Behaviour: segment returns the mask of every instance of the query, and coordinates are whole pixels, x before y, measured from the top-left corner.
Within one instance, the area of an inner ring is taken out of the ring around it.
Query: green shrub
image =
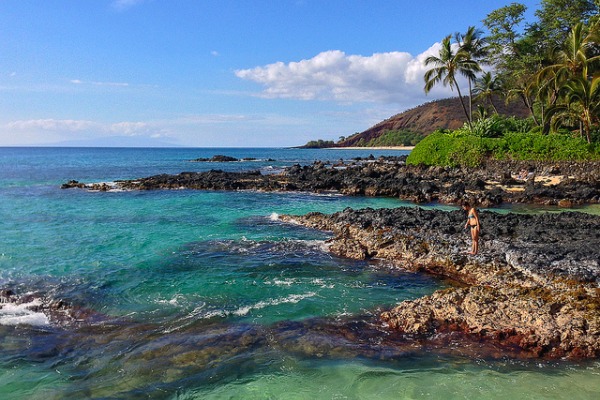
[[[407,163],[417,165],[417,164],[430,165],[444,165],[444,162],[447,158],[447,151],[453,139],[448,135],[442,132],[436,131],[431,134],[421,141],[411,152],[407,158]]]
[[[442,131],[436,131],[425,138],[413,149],[407,159],[407,164],[414,164],[452,166],[462,165],[475,166],[479,165],[486,153],[486,149],[482,139],[471,135],[467,136],[460,132],[458,136],[453,133],[449,134]]]
[[[470,130],[467,124],[462,129],[467,131],[476,136],[496,138],[500,137],[507,132],[528,133],[533,127],[533,123],[532,119],[521,119],[513,117],[506,117],[498,115],[494,115],[490,117],[472,122]]]
[[[336,144],[332,141],[328,141],[320,139],[318,140],[314,140],[310,141],[303,146],[305,148],[321,148],[334,147],[335,145]]]
[[[580,138],[562,134],[553,134],[545,135],[534,133],[508,133],[501,140],[505,141],[504,149],[510,158],[524,160],[545,160],[552,161],[569,160],[580,161],[598,158],[598,153],[594,151],[594,148],[585,141]],[[499,158],[502,154],[494,154]]]
[[[480,165],[485,158],[487,153],[486,141],[479,137],[471,136],[467,136],[455,140],[455,142],[451,147],[451,149],[448,153],[448,160],[446,165],[454,166],[459,165],[470,167],[475,167]]]
[[[600,159],[600,144],[589,144],[580,138],[569,135],[557,134],[543,135],[535,133],[523,133],[511,132],[497,138],[483,137],[465,134],[464,129],[460,129],[449,134],[439,131],[433,133],[420,142],[411,153],[407,160],[407,164],[414,164],[449,166],[467,166],[472,167],[480,165],[485,158],[553,161],[569,160],[578,161]]]

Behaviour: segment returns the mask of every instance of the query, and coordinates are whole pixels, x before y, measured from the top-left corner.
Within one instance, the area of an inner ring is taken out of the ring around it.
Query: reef
[[[452,212],[414,208],[355,210],[349,209],[330,215],[312,213],[302,216],[280,216],[283,221],[332,232],[333,236],[328,243],[330,251],[336,255],[358,259],[383,259],[391,267],[434,274],[453,283],[452,287],[412,301],[406,301],[380,314],[380,319],[391,331],[426,341],[440,341],[440,337],[459,336],[470,343],[481,342],[504,349],[523,358],[597,358],[600,354],[600,217],[581,213],[525,215],[480,212],[482,230],[481,249],[477,256],[465,254],[470,247],[470,238],[464,229],[465,213],[458,211]]]
[[[184,172],[175,175],[163,174],[143,178],[105,183],[84,183],[72,180],[62,185],[62,189],[77,188],[102,191],[119,190],[148,190],[173,189],[283,191],[318,192],[333,192],[345,195],[395,197],[418,203],[437,202],[455,205],[468,196],[475,203],[485,207],[496,206],[505,203],[524,203],[570,207],[579,205],[600,203],[600,162],[571,163],[567,162],[548,163],[544,162],[506,161],[490,160],[478,168],[410,166],[405,164],[405,157],[383,157],[378,159],[361,159],[333,162],[318,161],[310,165],[295,165],[284,168],[281,173],[262,174],[260,170],[240,172],[213,170],[202,172]]]

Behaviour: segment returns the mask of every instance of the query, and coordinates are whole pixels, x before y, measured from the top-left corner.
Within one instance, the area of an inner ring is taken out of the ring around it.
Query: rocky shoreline
[[[522,215],[480,212],[483,250],[476,257],[465,254],[469,248],[468,235],[463,229],[466,216],[461,212],[430,211],[417,208],[348,210],[330,215],[311,213],[304,216],[281,216],[284,221],[333,232],[333,237],[329,242],[329,250],[340,256],[361,259],[373,258],[386,260],[398,268],[435,274],[456,283],[453,287],[413,301],[405,301],[396,307],[381,314],[380,318],[391,330],[422,340],[439,340],[439,335],[454,335],[503,347],[523,358],[598,358],[600,352],[600,217],[577,213]]]
[[[204,172],[185,172],[175,175],[163,174],[144,178],[106,183],[83,183],[73,180],[62,185],[63,189],[78,188],[101,191],[120,190],[147,190],[172,189],[284,191],[317,192],[334,192],[346,195],[395,197],[419,203],[434,202],[456,204],[468,197],[475,204],[485,207],[497,206],[506,203],[520,203],[550,205],[565,207],[600,203],[600,162],[574,163],[561,162],[551,163],[512,161],[489,161],[482,167],[477,169],[410,166],[405,164],[406,157],[383,157],[378,159],[358,159],[333,163],[318,161],[311,165],[295,165],[285,168],[280,174],[264,174],[260,171],[230,172],[215,170]],[[517,178],[523,171],[527,172],[525,179]]]
[[[328,248],[336,255],[358,259],[383,259],[397,268],[434,274],[455,283],[453,287],[413,301],[406,301],[380,315],[381,321],[392,331],[422,343],[439,343],[457,337],[468,347],[474,343],[482,343],[522,358],[599,358],[600,352],[600,217],[579,213],[524,215],[481,212],[482,248],[477,256],[467,255],[470,237],[464,229],[465,217],[464,212],[430,211],[416,208],[348,210],[330,215],[312,213],[302,216],[281,216],[284,221],[334,233]],[[72,181],[62,185],[63,189],[78,188],[97,191],[178,189],[332,192],[348,195],[397,197],[417,203],[432,202],[459,204],[466,199],[483,208],[507,203],[557,205],[563,207],[600,203],[600,162],[576,163],[552,163],[509,161],[490,161],[478,169],[407,166],[404,157],[381,157],[333,163],[320,161],[307,166],[295,165],[287,168],[280,174],[263,174],[259,171],[227,172],[216,170],[156,176],[110,183],[88,184]]]

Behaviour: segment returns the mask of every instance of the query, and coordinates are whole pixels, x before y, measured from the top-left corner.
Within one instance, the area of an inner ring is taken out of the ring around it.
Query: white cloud
[[[264,86],[260,96],[268,98],[283,98],[309,100],[330,100],[349,103],[372,102],[403,105],[409,107],[437,98],[456,96],[449,88],[436,87],[426,99],[423,88],[424,84],[423,77],[426,70],[423,62],[427,56],[439,53],[439,44],[436,43],[423,53],[415,57],[405,52],[376,53],[370,56],[348,55],[341,51],[335,50],[323,52],[310,59],[287,63],[278,62],[264,66],[234,71],[237,77],[256,82]]]
[[[154,128],[149,123],[145,122],[121,122],[117,123],[114,123],[106,126],[104,130],[108,130],[111,132],[121,134],[128,136],[135,136],[143,134],[154,134]]]
[[[79,79],[73,79],[69,82],[76,85],[90,84],[96,86],[120,87],[129,87],[130,85],[129,83],[123,82],[114,82],[92,81],[88,81],[90,82],[83,81]]]
[[[10,122],[6,125],[10,130],[29,131],[34,130],[53,131],[66,131],[70,132],[83,131],[98,128],[99,124],[91,121],[81,120],[68,120],[46,119],[37,119],[33,120],[22,120]]]
[[[105,123],[86,120],[58,119],[35,119],[31,120],[20,120],[7,123],[6,126],[10,131],[29,132],[38,132],[42,131],[46,132],[65,133],[96,134],[104,134],[108,133],[129,136],[139,136],[163,134],[163,129],[158,124],[154,124],[147,122],[129,122]]]

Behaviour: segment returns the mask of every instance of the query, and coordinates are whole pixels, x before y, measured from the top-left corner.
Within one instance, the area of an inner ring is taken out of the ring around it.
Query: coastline
[[[394,150],[411,151],[413,150],[415,146],[377,146],[373,147],[334,147],[322,148],[325,150],[341,150],[339,149],[348,150],[370,150],[368,149],[377,150]]]
[[[380,322],[391,331],[416,341],[433,342],[445,337],[468,348],[470,343],[483,343],[494,349],[492,355],[482,348],[480,356],[502,357],[503,353],[521,359],[539,358],[544,359],[595,359],[600,357],[600,257],[592,250],[600,245],[600,238],[588,234],[600,229],[600,217],[573,213],[530,215],[500,214],[484,211],[479,214],[482,224],[482,249],[476,257],[465,254],[470,245],[467,233],[462,228],[465,217],[461,211],[407,209],[355,210],[349,209],[329,215],[314,212],[303,216],[280,216],[281,221],[333,233],[327,247],[335,255],[355,259],[383,260],[390,270],[398,269],[431,274],[454,283],[452,287],[415,300],[405,301],[379,314]]]
[[[330,215],[311,213],[302,216],[283,216],[280,220],[334,233],[328,249],[338,256],[357,259],[381,259],[389,262],[391,267],[432,274],[456,282],[456,286],[413,301],[406,301],[392,309],[379,314],[382,324],[408,338],[426,341],[437,335],[460,335],[468,341],[484,341],[517,358],[600,358],[600,256],[597,251],[600,244],[600,217],[581,213],[543,214],[539,216],[481,212],[483,246],[480,254],[474,257],[466,255],[469,237],[463,230],[464,216],[462,212],[432,211],[404,208],[347,210]],[[115,187],[71,181],[63,185],[63,189],[78,188],[90,190],[163,190],[184,189],[237,191],[244,190],[290,192],[337,193],[354,196],[393,197],[420,203],[461,204],[466,198],[480,209],[508,203],[551,205],[569,208],[579,205],[600,203],[600,163],[495,161],[476,169],[406,166],[406,155],[370,160],[354,160],[339,164],[318,161],[310,165],[295,164],[276,175],[263,175],[260,171],[228,172],[217,170],[160,175],[132,180],[115,182]],[[514,172],[525,168],[536,172],[525,180],[515,179]]]
[[[99,183],[83,183],[73,180],[62,185],[62,189],[77,188],[102,191],[115,190],[153,190],[176,189],[216,190],[247,190],[285,192],[329,192],[352,196],[389,197],[421,203],[461,204],[465,199],[481,208],[497,207],[507,203],[534,204],[567,208],[584,205],[600,203],[600,162],[570,163],[563,162],[549,163],[518,161],[504,161],[492,160],[482,167],[474,169],[414,166],[405,164],[407,156],[403,154],[372,159],[352,159],[335,163],[316,161],[309,165],[298,164],[282,169],[279,174],[264,173],[259,170],[240,172],[213,170],[201,172],[185,172],[175,175],[164,174],[131,180],[117,181],[110,185]],[[525,179],[520,179],[516,174],[522,170],[535,171]]]

